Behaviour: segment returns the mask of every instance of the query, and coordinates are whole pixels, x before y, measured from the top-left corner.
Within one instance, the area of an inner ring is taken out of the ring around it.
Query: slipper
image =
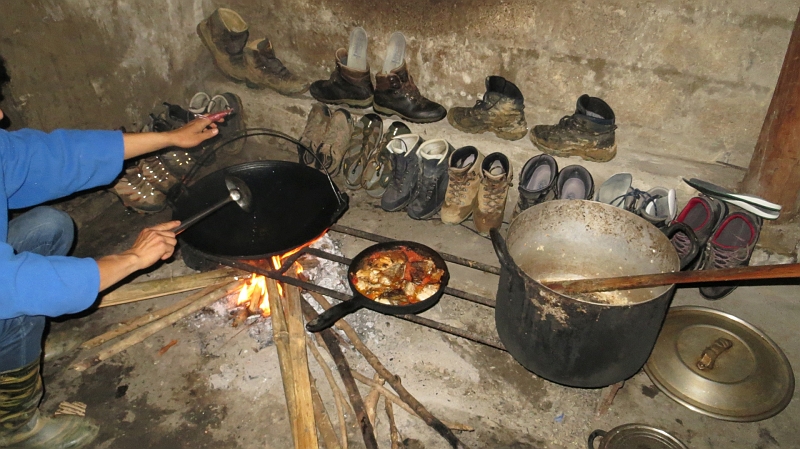
[[[191,112],[195,114],[205,114],[208,110],[209,104],[211,100],[210,96],[204,92],[197,92],[191,99],[188,105],[187,109]]]
[[[364,72],[367,70],[367,55],[366,53],[368,40],[366,31],[361,27],[357,27],[351,31],[349,39],[348,57],[347,59],[346,66],[352,69]]]
[[[384,61],[383,69],[382,73],[389,74],[393,70],[402,66],[404,62],[406,42],[404,35],[400,32],[394,32],[390,37],[388,46],[386,59]]]
[[[632,179],[632,175],[628,173],[617,173],[605,181],[598,190],[595,201],[612,205],[621,208],[626,209],[626,199],[628,194],[631,189]]]
[[[722,187],[696,178],[692,178],[688,180],[684,178],[683,181],[700,192],[710,196],[714,196],[725,201],[732,200],[749,203],[756,207],[761,211],[767,210],[776,211],[780,211],[783,206],[768,201],[762,198],[752,195],[733,192]]]

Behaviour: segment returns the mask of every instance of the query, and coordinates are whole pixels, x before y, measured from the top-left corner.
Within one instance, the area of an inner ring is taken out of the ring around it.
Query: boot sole
[[[382,115],[386,116],[390,116],[394,115],[413,123],[432,123],[437,122],[441,120],[446,117],[430,119],[417,119],[408,117],[398,112],[388,108],[385,108],[376,104],[372,105],[374,111]]]
[[[501,129],[493,129],[490,127],[478,129],[469,129],[461,126],[450,117],[452,116],[448,114],[447,118],[451,126],[462,132],[473,134],[480,134],[488,132],[492,132],[498,137],[505,140],[513,141],[521,139],[528,133],[528,128],[521,128],[521,130],[515,131],[505,131]]]
[[[430,219],[435,215],[440,212],[442,205],[439,205],[436,209],[432,211],[427,214],[417,217],[412,216],[410,213],[408,215],[410,218],[418,220],[426,220]]]
[[[363,109],[368,107],[373,106],[373,97],[363,100],[349,99],[333,100],[325,99],[314,97],[316,100],[326,104],[341,105],[345,105],[349,106],[353,108]]]
[[[579,156],[585,160],[596,162],[606,162],[611,160],[616,156],[617,148],[616,142],[613,146],[606,149],[592,149],[584,147],[572,146],[559,149],[550,148],[538,140],[532,131],[529,138],[537,148],[543,152],[554,156],[561,157]]]
[[[464,222],[474,215],[472,211],[468,214],[468,215],[459,221],[456,222],[450,221],[441,220],[443,224],[450,225],[458,225]]]

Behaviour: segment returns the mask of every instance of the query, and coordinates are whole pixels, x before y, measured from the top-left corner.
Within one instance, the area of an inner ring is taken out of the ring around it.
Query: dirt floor
[[[85,373],[69,369],[70,364],[92,354],[73,350],[44,364],[46,394],[41,409],[53,413],[61,401],[85,401],[88,416],[100,423],[101,431],[94,447],[124,449],[157,448],[290,448],[292,441],[275,346],[271,340],[268,319],[235,329],[216,310],[208,309],[183,320]],[[369,311],[360,311],[350,319],[363,339],[389,369],[401,377],[406,388],[439,418],[472,426],[474,431],[457,433],[468,447],[560,449],[585,447],[590,432],[637,421],[667,430],[693,448],[787,448],[796,445],[800,408],[796,400],[775,417],[756,423],[730,423],[695,413],[659,392],[643,371],[627,381],[606,413],[599,417],[596,411],[605,391],[569,388],[545,381],[524,369],[507,353]],[[339,223],[394,238],[415,240],[444,252],[498,266],[490,241],[462,226],[444,226],[438,221],[415,222],[404,213],[386,213],[363,192],[351,192],[351,207]],[[777,286],[743,287],[719,302],[702,300],[696,288],[678,289],[673,305],[698,305],[723,310],[759,327],[782,347],[793,366],[800,366],[800,340],[794,336],[799,309],[796,282]],[[73,215],[79,227],[77,256],[99,256],[128,248],[142,227],[169,220],[170,210],[147,216],[127,211],[112,193],[100,190],[83,194],[58,204]],[[165,306],[187,295],[183,294],[87,312],[81,316],[54,320],[48,339],[53,342],[82,342],[111,328],[117,323]],[[299,136],[310,101],[262,93],[249,114],[249,125],[274,127]],[[446,297],[423,316],[488,336],[496,336],[493,312],[489,308]],[[658,165],[625,153],[622,146],[619,159],[609,165],[587,164],[600,182],[616,171],[636,170],[635,179],[671,186],[679,174],[701,177],[676,161],[659,173]],[[395,407],[396,422],[409,447],[444,448],[448,444],[420,420]],[[295,159],[291,149],[268,139],[250,139],[243,154],[219,158],[219,166],[255,159]],[[453,266],[451,286],[494,298],[498,277]],[[181,275],[193,272],[177,257],[132,281]],[[479,135],[480,142],[504,148],[519,158],[538,154],[531,147]],[[330,236],[350,258],[370,242],[331,232]],[[380,405],[376,427],[380,447],[390,447],[387,419]],[[332,411],[331,393],[319,367],[312,360],[311,368],[324,399]],[[353,368],[372,378],[373,370],[354,350],[346,353]],[[426,132],[453,133],[456,146],[468,139],[445,124],[428,125]],[[724,176],[720,167],[694,168],[710,180]],[[364,447],[358,431],[349,419],[350,447]],[[159,351],[174,339],[178,342],[160,356]],[[517,195],[511,194],[509,214]]]

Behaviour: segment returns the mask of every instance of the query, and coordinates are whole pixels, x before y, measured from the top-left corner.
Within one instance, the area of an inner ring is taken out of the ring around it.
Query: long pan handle
[[[754,266],[721,269],[664,273],[605,278],[570,280],[542,283],[547,287],[555,291],[565,294],[570,294],[631,289],[677,284],[721,282],[765,279],[800,278],[800,263],[793,264]]]
[[[306,328],[308,331],[313,333],[322,331],[332,326],[340,319],[362,308],[363,304],[355,296],[353,299],[339,303],[324,312],[311,321],[306,324]]]
[[[212,213],[233,200],[230,196],[220,201],[206,209],[182,221],[180,225],[173,229],[173,232],[177,235],[184,231],[186,229],[194,224]]]

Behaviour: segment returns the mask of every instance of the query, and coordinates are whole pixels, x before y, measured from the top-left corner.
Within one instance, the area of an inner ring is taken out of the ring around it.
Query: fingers
[[[157,231],[166,230],[170,230],[175,228],[180,225],[180,221],[176,220],[175,220],[163,223],[154,226],[147,229],[159,230]]]

